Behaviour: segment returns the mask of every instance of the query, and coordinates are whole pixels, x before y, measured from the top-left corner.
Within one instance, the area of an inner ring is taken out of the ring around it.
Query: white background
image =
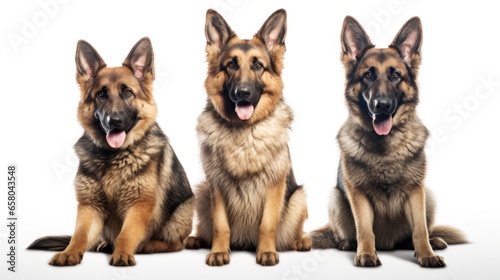
[[[2,85],[0,119],[1,124],[0,167],[1,174],[0,209],[4,221],[0,227],[0,273],[2,279],[94,279],[119,280],[199,277],[235,279],[347,279],[498,279],[500,275],[499,232],[500,205],[498,197],[499,143],[498,109],[500,98],[500,78],[498,48],[499,14],[493,1],[410,1],[396,0],[336,2],[332,1],[261,1],[239,0],[183,1],[81,1],[31,0],[27,1],[3,1],[0,5],[0,69]],[[286,8],[288,15],[284,78],[286,100],[295,113],[290,145],[297,180],[304,184],[308,197],[309,217],[304,230],[309,231],[326,224],[328,196],[335,183],[339,153],[335,137],[347,114],[343,98],[344,73],[340,61],[340,33],[343,19],[347,14],[356,17],[371,36],[372,42],[379,47],[386,47],[409,17],[419,15],[423,23],[423,63],[421,67],[419,114],[432,133],[428,146],[428,174],[426,183],[435,194],[438,204],[436,223],[453,225],[464,230],[472,244],[452,246],[438,253],[447,261],[447,268],[431,270],[418,267],[411,251],[378,252],[383,264],[380,268],[366,269],[353,267],[354,253],[334,250],[315,250],[306,253],[292,252],[281,253],[279,266],[261,267],[255,263],[255,254],[251,252],[232,252],[230,265],[220,268],[212,268],[205,265],[206,250],[136,256],[137,266],[130,268],[115,268],[108,265],[109,255],[88,252],[79,266],[68,268],[54,268],[47,264],[53,253],[23,250],[34,239],[45,235],[72,234],[76,215],[76,201],[72,183],[77,165],[72,147],[83,132],[75,116],[80,93],[75,80],[74,53],[78,39],[85,39],[95,47],[109,66],[119,66],[133,45],[145,35],[151,38],[155,53],[157,76],[155,94],[159,109],[158,122],[169,137],[194,187],[203,178],[195,129],[197,118],[204,106],[206,97],[203,86],[206,74],[204,25],[206,8],[216,8],[242,39],[251,37],[275,9]],[[7,192],[6,187],[7,165],[12,163],[18,166],[18,244],[16,273],[7,272]]]

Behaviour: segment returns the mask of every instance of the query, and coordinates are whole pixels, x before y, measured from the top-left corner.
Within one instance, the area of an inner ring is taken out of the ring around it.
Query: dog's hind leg
[[[211,190],[207,182],[203,182],[195,188],[196,208],[196,215],[197,221],[196,228],[194,236],[190,236],[185,239],[184,243],[185,249],[211,248],[213,236],[213,220],[211,200]]]
[[[277,250],[280,251],[290,250],[305,251],[309,251],[312,247],[312,242],[310,237],[303,232],[303,226],[308,215],[305,192],[302,186],[298,186],[285,204],[286,209],[283,210],[283,216],[281,222],[280,220],[277,236]]]
[[[459,230],[455,228],[450,226],[440,225],[435,225],[429,228],[429,236],[431,245],[435,249],[445,249],[447,246],[447,244],[463,244],[468,243],[466,236]]]
[[[168,219],[162,230],[162,240],[149,240],[140,252],[143,253],[166,252],[173,252],[182,250],[184,246],[184,242],[192,230],[192,224],[195,202],[195,197],[192,196],[177,207],[170,217]]]
[[[157,240],[149,240],[145,245],[143,249],[137,252],[138,254],[143,253],[148,254],[162,252],[175,252],[180,251],[183,249],[183,245],[184,244],[179,241],[173,242],[169,242]]]

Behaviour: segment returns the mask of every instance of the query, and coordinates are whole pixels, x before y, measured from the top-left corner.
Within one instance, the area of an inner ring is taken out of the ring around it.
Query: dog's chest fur
[[[197,130],[201,145],[202,163],[205,171],[207,183],[213,188],[217,188],[225,198],[227,212],[231,229],[231,243],[242,248],[251,248],[258,243],[258,229],[262,214],[263,206],[268,188],[285,178],[290,171],[291,165],[288,148],[289,130],[292,119],[292,113],[289,107],[281,102],[274,112],[265,119],[250,126],[230,126],[223,120],[218,118],[212,110],[205,110],[200,116]]]
[[[137,144],[125,149],[119,150],[109,150],[97,148],[89,137],[85,135],[75,145],[76,152],[80,160],[78,172],[80,176],[77,175],[75,185],[79,202],[85,202],[105,208],[107,212],[122,216],[133,203],[142,197],[149,196],[153,193],[157,192],[159,181],[157,176],[148,176],[155,171],[157,164],[157,160],[161,160],[163,154],[160,141],[148,141],[148,136]]]
[[[342,160],[343,186],[350,185],[365,193],[371,201],[377,213],[394,217],[401,213],[401,207],[407,199],[407,194],[411,189],[422,186],[425,177],[426,167],[425,156],[423,151],[428,134],[427,130],[416,117],[412,121],[394,129],[390,135],[381,137],[367,132],[349,120],[345,123],[338,135],[338,140],[342,153]]]
[[[200,117],[197,129],[199,139],[201,144],[202,162],[207,175],[207,179],[219,181],[218,177],[224,181],[228,179],[233,179],[240,182],[252,176],[266,176],[273,182],[287,174],[291,166],[289,158],[287,142],[289,138],[288,132],[292,119],[292,114],[290,108],[282,102],[271,115],[256,124],[236,126],[229,125],[210,110],[204,111]],[[271,164],[273,168],[268,168]],[[222,169],[223,174],[219,174]]]

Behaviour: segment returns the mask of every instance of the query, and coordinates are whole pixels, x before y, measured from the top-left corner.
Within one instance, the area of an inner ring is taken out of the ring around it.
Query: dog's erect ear
[[[285,45],[285,40],[287,28],[287,15],[285,9],[281,9],[276,11],[268,18],[260,29],[255,35],[257,37],[263,41],[270,52],[278,45]]]
[[[391,46],[399,49],[405,61],[410,64],[415,55],[420,53],[421,48],[422,44],[422,27],[420,19],[417,17],[413,17],[405,23],[393,40]]]
[[[346,16],[344,20],[341,35],[341,40],[342,50],[344,55],[348,55],[352,60],[358,60],[360,57],[362,52],[365,48],[373,46],[368,36],[363,28],[354,18],[350,16]]]
[[[86,82],[94,78],[99,70],[107,66],[96,50],[87,42],[83,40],[78,40],[77,47],[75,59],[77,68],[77,77],[83,77]]]
[[[154,66],[154,56],[151,42],[148,37],[144,37],[137,42],[133,47],[129,53],[127,57],[123,63],[123,65],[131,69],[135,76],[135,77],[142,81],[146,75],[150,74],[154,80],[155,75]]]
[[[214,10],[208,9],[206,14],[206,18],[205,33],[208,45],[214,46],[220,50],[222,46],[226,44],[228,40],[237,35],[235,33],[228,24],[220,14]]]

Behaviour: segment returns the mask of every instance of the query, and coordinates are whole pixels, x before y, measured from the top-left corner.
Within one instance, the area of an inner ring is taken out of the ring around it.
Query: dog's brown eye
[[[394,79],[399,79],[400,78],[400,74],[397,72],[393,72],[392,77]]]
[[[227,67],[233,69],[236,67],[236,64],[232,61],[228,63]]]
[[[260,62],[256,62],[254,65],[254,67],[256,70],[260,70],[263,69],[263,66]]]
[[[104,87],[96,93],[96,95],[97,97],[102,99],[107,98],[107,89],[108,88]]]
[[[365,78],[370,79],[372,78],[372,73],[370,72],[366,72],[364,75]]]
[[[123,94],[124,94],[125,97],[129,97],[133,95],[133,94],[132,90],[128,89],[126,89]]]

